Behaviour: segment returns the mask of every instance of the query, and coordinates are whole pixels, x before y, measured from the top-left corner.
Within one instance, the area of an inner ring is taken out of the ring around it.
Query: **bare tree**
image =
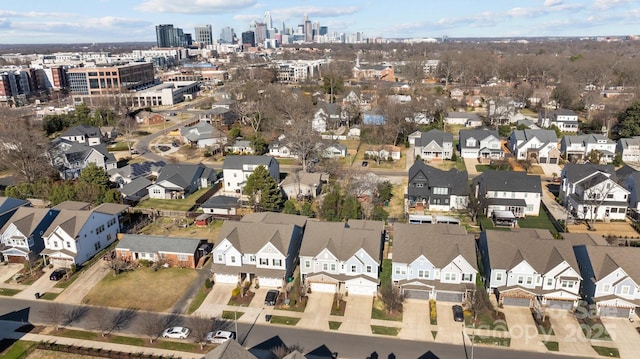
[[[154,340],[158,338],[164,328],[163,322],[159,320],[157,314],[152,312],[145,311],[138,314],[141,321],[141,328],[144,334],[148,336],[150,343],[153,343]]]
[[[93,325],[93,328],[100,331],[103,337],[111,333],[112,328],[111,317],[113,312],[109,308],[103,307],[94,307],[91,311],[90,320]]]
[[[600,173],[594,175],[589,179],[578,185],[576,189],[576,193],[583,203],[582,204],[582,211],[583,219],[588,220],[590,228],[593,229],[595,222],[598,218],[600,208],[610,195],[613,194],[618,184],[606,175]],[[608,212],[603,215],[608,217]]]
[[[303,353],[304,349],[299,343],[297,343],[292,345],[286,346],[288,345],[282,345],[272,349],[271,352],[277,359],[281,359],[294,352],[295,351],[299,353]]]
[[[37,179],[50,176],[54,171],[49,160],[45,157],[49,147],[49,143],[43,132],[30,121],[23,119],[14,119],[0,124],[0,162],[16,175],[29,183],[34,183]]]
[[[188,320],[189,326],[191,330],[192,336],[195,342],[199,344],[202,350],[207,342],[206,339],[208,333],[214,330],[215,319],[214,320],[200,316],[191,316]]]
[[[62,304],[56,302],[48,303],[42,312],[45,316],[50,324],[54,326],[56,331],[63,325],[65,320],[67,316],[65,309]]]
[[[388,313],[391,313],[395,311],[402,311],[403,301],[404,303],[404,297],[399,288],[391,284],[386,285],[382,285],[378,295],[380,299],[383,303]]]

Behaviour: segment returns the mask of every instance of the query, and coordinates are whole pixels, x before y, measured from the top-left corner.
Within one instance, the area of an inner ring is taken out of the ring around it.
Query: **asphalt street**
[[[378,336],[361,336],[330,332],[307,330],[266,324],[263,317],[258,316],[254,324],[238,323],[238,337],[244,346],[249,348],[268,340],[273,340],[276,336],[289,345],[299,343],[307,352],[325,344],[333,352],[337,352],[340,358],[432,358],[449,359],[470,358],[470,346],[465,347],[453,345],[403,340]],[[100,311],[94,307],[82,305],[66,305],[44,301],[3,298],[0,302],[0,321],[10,321],[27,322],[37,325],[53,325],[51,305],[58,306],[64,314],[65,326],[81,329],[95,329],[96,316]],[[140,313],[133,311],[109,309],[110,314],[120,313],[117,332],[124,334],[146,335],[151,327],[158,328],[158,334],[165,326],[189,324],[189,317],[164,313]],[[507,359],[517,357],[521,359],[552,358],[561,359],[579,357],[531,352],[518,352],[506,349],[474,346],[474,358],[488,358]],[[226,322],[221,325],[233,331],[234,322]],[[103,313],[101,318],[112,317]]]

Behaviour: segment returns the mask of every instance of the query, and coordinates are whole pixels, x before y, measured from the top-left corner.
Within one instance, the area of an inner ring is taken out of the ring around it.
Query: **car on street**
[[[172,142],[172,146],[175,147],[179,147],[179,146],[177,142]]]
[[[135,149],[133,149],[129,152],[132,154],[139,154],[139,151]]]
[[[177,326],[174,327],[170,327],[165,329],[162,335],[163,338],[186,339],[189,336],[190,332],[191,332],[189,328]]]
[[[67,271],[67,270],[63,268],[61,268],[54,270],[50,275],[50,280],[54,281],[58,281],[60,280],[66,275]]]
[[[462,306],[458,305],[453,305],[452,308],[454,321],[459,322],[464,322],[464,312]]]
[[[279,291],[277,290],[269,290],[266,295],[265,298],[265,305],[271,306],[275,306],[279,293]]]
[[[367,162],[369,161],[362,161],[361,166],[363,167],[367,167],[369,163]]]
[[[236,339],[236,333],[232,331],[217,331],[215,332],[211,332],[207,333],[206,337],[206,341],[210,343],[217,344],[221,344],[231,339]]]

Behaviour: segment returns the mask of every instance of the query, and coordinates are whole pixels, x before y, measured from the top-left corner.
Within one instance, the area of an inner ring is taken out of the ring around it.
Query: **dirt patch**
[[[586,233],[600,235],[607,237],[611,236],[621,238],[640,238],[640,234],[633,229],[629,223],[625,222],[613,222],[607,223],[601,222],[597,222],[591,227],[595,228],[595,231],[589,230],[586,224],[582,223],[578,224],[568,225],[568,229],[569,233]]]

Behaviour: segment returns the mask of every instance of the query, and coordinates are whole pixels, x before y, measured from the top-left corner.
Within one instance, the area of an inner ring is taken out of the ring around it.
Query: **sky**
[[[212,24],[214,38],[218,38],[222,27],[233,27],[237,35],[247,30],[252,20],[262,21],[265,11],[271,11],[274,27],[281,29],[283,21],[287,27],[297,27],[306,13],[311,21],[319,21],[321,26],[328,26],[330,32],[347,33],[362,32],[368,37],[400,38],[483,37],[570,36],[625,35],[640,34],[640,0],[396,0],[391,1],[377,0],[167,0],[1,0],[0,5],[0,44],[121,42],[134,41],[155,41],[155,24],[171,24],[193,34],[195,25]]]

